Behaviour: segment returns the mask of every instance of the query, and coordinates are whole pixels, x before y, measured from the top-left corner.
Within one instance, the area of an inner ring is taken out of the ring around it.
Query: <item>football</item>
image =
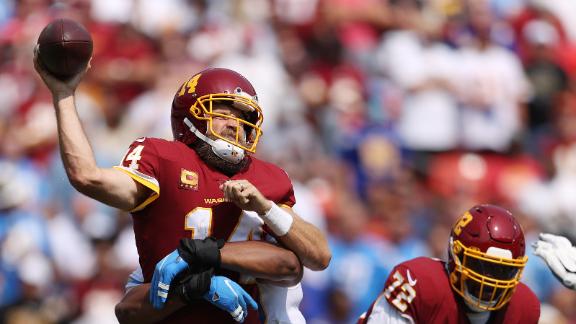
[[[76,74],[86,67],[92,55],[93,47],[92,37],[86,28],[76,21],[69,19],[56,19],[47,25],[41,32],[37,42],[38,46],[38,57],[40,61],[46,68],[51,73],[59,79],[66,79]]]

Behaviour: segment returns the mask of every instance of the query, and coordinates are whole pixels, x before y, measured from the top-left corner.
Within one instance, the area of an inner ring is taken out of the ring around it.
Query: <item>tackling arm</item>
[[[275,285],[286,286],[291,286],[299,282],[303,273],[302,268],[296,255],[290,251],[266,242],[252,241],[226,243],[220,250],[220,267],[226,269],[240,272]],[[165,302],[156,298],[157,305],[162,303],[162,307],[154,308],[150,296],[150,291],[154,294],[158,294],[161,289],[148,283],[142,283],[140,279],[131,278],[134,287],[129,290],[120,302],[116,306],[116,316],[121,323],[147,323],[162,320],[185,305],[179,298],[174,298],[172,294],[168,294],[168,298]],[[173,268],[170,262],[181,262],[179,258],[171,261],[168,256],[161,262],[167,270]],[[173,282],[164,282],[163,289],[170,291]],[[161,275],[171,277],[171,274],[165,273]],[[154,284],[158,281],[155,272]],[[197,248],[198,252],[205,248]],[[203,255],[204,251],[199,253]]]
[[[119,322],[124,324],[149,323],[153,323],[162,320],[181,308],[185,306],[185,303],[178,298],[169,298],[162,309],[155,309],[149,301],[150,283],[143,283],[128,290],[120,302],[115,306],[115,313]]]
[[[221,250],[221,267],[226,269],[235,271],[252,276],[258,279],[263,279],[274,284],[284,286],[292,286],[298,283],[301,279],[303,274],[302,267],[298,258],[292,251],[279,247],[270,243],[257,241],[245,241],[241,242],[236,242],[226,243]]]
[[[242,323],[248,314],[249,308],[258,310],[258,304],[242,287],[228,278],[220,276],[211,276],[212,270],[197,274],[190,274],[182,279],[171,295],[169,300],[163,302],[161,309],[155,308],[153,304],[148,303],[150,284],[139,284],[128,290],[121,302],[116,305],[115,312],[117,319],[122,323],[153,323],[164,319],[187,304],[194,303],[201,299],[205,300],[224,311],[228,312],[236,322]]]
[[[216,270],[220,268],[231,270],[279,285],[295,285],[302,278],[302,268],[296,255],[290,251],[266,242],[246,241],[225,244],[221,241],[211,237],[202,240],[198,239],[181,239],[178,248],[166,256],[156,264],[152,280],[150,296],[152,304],[157,308],[161,308],[166,299],[176,277],[185,271],[196,273]]]

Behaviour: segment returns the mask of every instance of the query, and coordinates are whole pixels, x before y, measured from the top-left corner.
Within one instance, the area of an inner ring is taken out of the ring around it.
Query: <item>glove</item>
[[[152,305],[155,309],[161,309],[164,305],[168,297],[168,293],[170,289],[170,285],[173,279],[180,273],[188,268],[188,264],[181,258],[177,250],[175,250],[169,254],[156,264],[150,288],[149,298]]]
[[[220,239],[216,239],[213,237],[208,237],[202,240],[185,238],[180,240],[180,244],[177,250],[179,254],[191,268],[192,272],[198,272],[203,271],[209,268],[218,269],[220,266],[221,259],[220,250],[224,245],[224,240]]]
[[[169,292],[169,296],[176,294],[186,303],[189,304],[194,302],[203,297],[204,294],[210,290],[211,280],[214,272],[212,268],[207,270],[199,273],[193,273],[188,270],[185,270],[174,278]]]
[[[258,310],[258,305],[250,295],[241,287],[235,282],[223,276],[215,276],[212,277],[209,291],[204,294],[203,298],[220,309],[228,312],[236,322],[242,323],[248,314],[247,304],[254,310]]]
[[[197,239],[181,239],[179,247],[156,264],[155,269],[151,283],[149,297],[151,303],[155,309],[159,309],[163,307],[168,297],[168,293],[170,290],[170,285],[173,279],[184,270],[189,269],[193,273],[199,273],[212,269],[217,269],[220,265],[220,253],[219,249],[224,245],[224,240],[218,240],[212,237],[201,240]]]
[[[541,233],[537,242],[533,243],[534,254],[542,258],[547,264],[553,273],[565,287],[576,290],[576,249],[567,238],[551,234]]]

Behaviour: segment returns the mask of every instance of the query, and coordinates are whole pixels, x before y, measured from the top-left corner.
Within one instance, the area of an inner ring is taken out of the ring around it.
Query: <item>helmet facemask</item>
[[[464,300],[471,309],[477,311],[490,311],[499,309],[509,302],[515,289],[518,284],[527,261],[527,256],[523,256],[517,259],[513,259],[510,251],[494,247],[490,247],[486,253],[475,247],[468,247],[450,237],[450,256],[453,261],[453,268],[450,274],[450,282],[453,288]]]
[[[200,97],[189,110],[193,117],[199,120],[207,122],[207,130],[206,135],[224,141],[250,153],[255,153],[257,144],[262,133],[260,126],[263,120],[261,110],[257,102],[243,94],[226,94],[211,94]],[[232,135],[232,139],[213,130],[213,118],[222,118],[235,120],[236,126],[236,132]],[[243,112],[242,117],[214,112],[214,102],[226,104]]]

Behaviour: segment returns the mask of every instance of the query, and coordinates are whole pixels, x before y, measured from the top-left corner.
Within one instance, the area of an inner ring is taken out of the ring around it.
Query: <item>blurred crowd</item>
[[[138,263],[130,216],[86,198],[72,189],[61,166],[51,97],[32,68],[32,54],[39,32],[53,18],[67,17],[80,21],[90,30],[95,44],[92,65],[77,94],[79,111],[100,166],[116,166],[133,140],[141,136],[172,138],[169,117],[172,97],[183,81],[205,67],[227,67],[244,74],[256,87],[264,114],[264,133],[256,155],[284,167],[296,188],[297,212],[327,232],[333,254],[331,265],[325,272],[306,272],[303,283],[305,293],[301,308],[310,324],[352,323],[378,294],[394,264],[421,255],[446,258],[450,226],[459,215],[476,203],[494,203],[509,208],[521,221],[529,244],[543,231],[576,237],[576,0],[61,0],[2,0],[0,8],[0,323],[115,323],[114,306],[122,297],[124,281]],[[576,294],[558,285],[542,261],[533,256],[528,244],[529,261],[522,277],[543,303],[541,323],[576,323]]]

